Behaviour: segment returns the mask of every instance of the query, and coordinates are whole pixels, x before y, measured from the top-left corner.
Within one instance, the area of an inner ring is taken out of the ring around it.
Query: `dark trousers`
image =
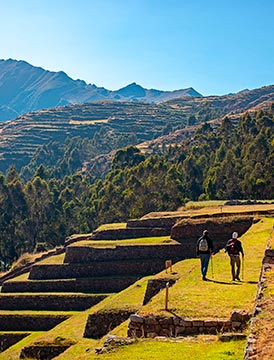
[[[210,258],[210,254],[200,254],[199,257],[200,255],[201,268],[201,272],[204,278],[206,276],[208,268]]]
[[[231,269],[232,279],[235,280],[235,278],[239,278],[240,274],[241,263],[240,256],[241,255],[234,255],[230,254],[230,261]]]

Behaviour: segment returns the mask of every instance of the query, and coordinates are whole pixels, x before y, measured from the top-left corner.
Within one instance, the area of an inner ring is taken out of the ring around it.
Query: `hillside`
[[[4,122],[0,124],[0,171],[4,172],[14,163],[18,170],[29,163],[34,155],[33,168],[40,164],[51,166],[63,158],[65,149],[61,149],[69,138],[76,136],[89,139],[91,143],[92,150],[85,151],[87,158],[78,159],[78,165],[74,167],[74,171],[84,168],[94,169],[98,167],[97,173],[103,172],[100,164],[105,163],[105,158],[101,158],[101,154],[109,154],[114,150],[129,145],[136,145],[145,142],[143,148],[150,148],[150,141],[165,136],[157,141],[158,146],[164,143],[181,143],[185,138],[189,138],[201,123],[208,122],[215,126],[221,123],[221,119],[225,116],[231,118],[236,125],[241,115],[247,111],[264,110],[269,108],[274,99],[274,85],[230,95],[217,97],[187,97],[175,99],[159,104],[107,101],[58,107],[26,114],[18,117],[14,120]],[[42,146],[46,147],[41,154]],[[54,146],[59,149],[54,151]]]
[[[182,209],[175,213],[170,212],[168,219],[159,214],[154,214],[153,222],[147,223],[148,219],[152,220],[150,215],[134,222],[130,221],[123,227],[112,224],[105,224],[112,232],[113,239],[102,229],[90,234],[75,235],[73,244],[67,241],[64,247],[40,257],[20,272],[7,274],[1,277],[0,314],[1,358],[10,360],[22,358],[97,359],[99,354],[105,359],[165,359],[172,353],[183,359],[219,359],[225,360],[242,358],[249,334],[254,330],[249,321],[256,306],[257,283],[264,277],[260,275],[266,246],[273,237],[273,206],[259,205],[225,206],[226,213],[218,206],[209,207],[206,202],[201,210]],[[239,233],[245,252],[245,265],[241,272],[242,282],[231,281],[229,259],[223,248],[233,228]],[[201,285],[199,259],[194,258],[196,239],[205,227],[209,229],[215,245],[215,253],[208,272],[209,280]],[[170,236],[145,237],[144,226],[148,231],[169,230]],[[271,337],[260,336],[260,347],[256,346],[256,352],[271,344]],[[263,324],[259,326],[264,333],[271,318],[264,308]],[[167,256],[172,260],[172,268],[164,269]],[[175,229],[180,226],[180,237],[174,241]],[[144,233],[138,238],[133,234],[138,230]],[[263,287],[264,294],[269,289]],[[265,354],[271,354],[270,348]],[[102,238],[97,237],[101,232]]]
[[[112,91],[95,85],[88,84],[82,80],[74,80],[62,71],[57,72],[53,72],[45,70],[40,67],[33,66],[24,61],[9,60],[0,60],[0,121],[12,119],[22,114],[33,111],[71,104],[83,103],[101,100],[126,101],[137,101],[157,103],[177,97],[186,96],[202,96],[198,92],[191,88],[172,91],[164,91],[153,89],[146,89],[135,83],[129,85],[116,91]]]

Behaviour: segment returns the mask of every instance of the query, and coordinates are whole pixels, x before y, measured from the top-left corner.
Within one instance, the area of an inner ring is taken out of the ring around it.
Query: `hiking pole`
[[[212,277],[214,280],[213,266],[213,258],[211,253],[211,265]]]
[[[244,258],[242,255],[242,278],[244,281]]]

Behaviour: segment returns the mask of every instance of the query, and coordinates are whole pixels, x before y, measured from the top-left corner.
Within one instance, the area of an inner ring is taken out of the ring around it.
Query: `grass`
[[[171,239],[170,236],[163,236],[159,237],[155,237],[137,238],[133,239],[115,240],[86,240],[80,241],[76,243],[71,244],[70,246],[81,246],[102,247],[107,247],[124,246],[149,245],[166,244],[164,243],[170,244],[172,243],[177,244],[177,242],[176,241]]]
[[[225,318],[229,317],[232,310],[238,308],[252,311],[257,288],[257,283],[259,278],[262,260],[265,248],[271,232],[273,219],[265,219],[252,226],[249,230],[241,239],[245,253],[244,268],[244,281],[240,283],[232,282],[230,273],[229,256],[222,251],[213,257],[213,262],[214,278],[212,278],[212,269],[210,264],[207,276],[212,280],[207,282],[202,282],[200,272],[200,263],[199,259],[189,259],[178,263],[173,266],[173,271],[180,275],[180,280],[169,290],[169,310],[183,317],[208,318]],[[165,314],[164,307],[165,302],[164,297],[164,291],[157,296],[155,296],[149,304],[142,308],[142,313]]]
[[[241,239],[245,252],[245,271],[244,282],[237,284],[231,282],[230,268],[228,255],[221,252],[214,256],[214,281],[202,282],[200,278],[199,259],[189,259],[173,265],[174,276],[180,276],[180,280],[170,289],[169,308],[171,312],[164,312],[164,291],[157,294],[147,306],[141,306],[149,277],[143,278],[120,293],[112,295],[90,309],[80,313],[76,314],[53,329],[31,340],[24,339],[0,355],[0,359],[11,360],[18,359],[22,342],[30,344],[35,341],[54,342],[58,336],[78,343],[68,349],[65,353],[60,355],[58,359],[74,360],[79,359],[98,359],[98,355],[95,355],[94,348],[102,345],[103,339],[99,341],[82,338],[88,315],[99,311],[109,311],[117,309],[136,309],[143,314],[163,314],[171,317],[175,313],[184,317],[206,318],[229,317],[232,309],[239,308],[251,311],[253,307],[264,249],[271,233],[273,224],[273,218],[267,218],[253,225]],[[133,345],[123,347],[109,354],[100,355],[100,359],[126,359],[130,360],[155,359],[160,360],[175,357],[180,359],[219,360],[235,360],[242,359],[246,341],[232,341],[228,343],[223,343],[214,338],[200,336],[195,338],[184,338],[177,341],[169,339],[165,341],[147,340],[139,341]],[[110,333],[126,336],[128,320],[115,329]],[[164,270],[158,277],[168,276]],[[211,267],[207,275],[211,277]]]
[[[142,219],[158,218],[175,217],[195,217],[195,215],[208,215],[224,213],[239,214],[237,215],[252,213],[257,212],[259,216],[260,211],[274,211],[274,205],[273,201],[267,201],[263,204],[257,204],[249,205],[245,204],[241,205],[224,205],[224,201],[203,201],[199,202],[188,202],[185,206],[180,208],[176,211],[164,212],[152,212],[142,217]]]
[[[42,260],[36,263],[40,265],[41,264],[62,264],[64,263],[65,253],[65,252],[63,253],[58,255],[54,255]]]
[[[122,346],[118,349],[106,354],[98,355],[95,354],[92,348],[87,347],[88,343],[86,345],[85,352],[78,353],[74,352],[74,359],[105,360],[114,359],[121,360],[148,360],[164,360],[168,359],[193,360],[225,360],[237,360],[242,359],[245,345],[245,341],[232,341],[228,343],[220,342],[216,338],[207,336],[207,337],[188,338],[177,340],[168,339],[164,340],[151,340],[147,339],[138,341],[134,344]],[[71,359],[70,355],[71,351],[69,350],[56,358],[59,360]]]
[[[224,205],[226,201],[224,200],[212,200],[210,201],[190,201],[186,203],[182,210],[194,210],[198,209],[211,207],[222,206]]]
[[[100,231],[111,230],[125,229],[127,224],[128,223],[111,223],[109,224],[103,224],[96,229],[96,232]]]

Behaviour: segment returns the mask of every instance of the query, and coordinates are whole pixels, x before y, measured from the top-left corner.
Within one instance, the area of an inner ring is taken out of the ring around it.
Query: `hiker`
[[[213,243],[211,239],[209,238],[207,229],[206,231],[205,229],[202,236],[198,239],[196,247],[196,251],[197,257],[200,257],[201,267],[202,280],[206,281],[207,280],[206,276],[210,258],[213,253]]]
[[[232,237],[232,239],[228,240],[228,241],[225,247],[225,252],[229,252],[228,253],[230,257],[230,263],[231,267],[232,281],[236,280],[240,281],[240,272],[241,264],[240,253],[242,254],[242,258],[244,258],[244,254],[242,246],[241,241],[238,240],[238,234],[237,232],[233,232]],[[235,264],[236,266],[236,273],[235,270]]]

